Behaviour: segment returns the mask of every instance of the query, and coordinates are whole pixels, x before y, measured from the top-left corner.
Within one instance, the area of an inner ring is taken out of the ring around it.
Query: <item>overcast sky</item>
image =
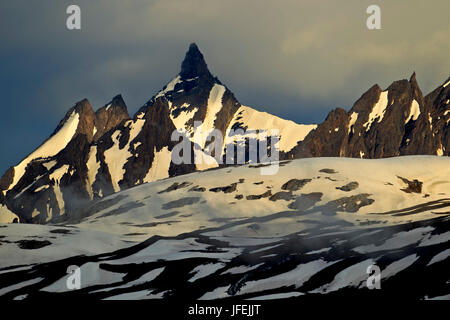
[[[414,70],[423,92],[427,93],[442,83],[450,74],[450,36],[449,1],[312,0],[274,1],[160,0],[156,1],[124,0],[52,0],[1,0],[0,5],[0,109],[0,174],[26,156],[49,136],[70,107],[83,98],[88,98],[95,110],[107,103],[115,94],[122,93],[131,115],[179,72],[181,62],[190,42],[196,42],[203,53],[210,69],[233,92],[241,103],[301,123],[322,122],[331,108],[340,107],[347,109],[375,82],[385,89],[393,80],[408,78]],[[66,8],[71,3],[81,7],[81,30],[72,31],[66,30]],[[371,3],[381,6],[381,30],[366,29],[367,8]]]

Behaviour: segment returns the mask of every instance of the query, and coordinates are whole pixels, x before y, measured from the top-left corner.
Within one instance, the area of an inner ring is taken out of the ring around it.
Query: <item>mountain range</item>
[[[258,141],[269,138],[262,135],[262,131],[279,130],[277,147],[281,160],[314,157],[346,157],[371,159],[410,155],[427,155],[450,156],[450,135],[449,131],[450,113],[450,78],[430,93],[423,97],[414,73],[409,80],[394,81],[385,91],[375,84],[358,99],[349,111],[339,108],[331,111],[322,124],[298,124],[240,104],[232,92],[216,77],[211,74],[203,56],[196,44],[191,44],[181,65],[181,71],[131,117],[122,96],[118,95],[95,112],[87,99],[79,101],[70,109],[49,138],[18,164],[8,169],[0,179],[0,222],[55,223],[79,218],[80,213],[92,203],[114,193],[145,183],[189,173],[226,166],[215,161],[200,164],[192,163],[176,164],[171,161],[177,141],[173,141],[172,132],[179,130],[190,142],[189,147],[193,154],[195,149],[206,150],[209,145],[205,142],[198,143],[194,138],[197,120],[206,132],[216,128],[224,137],[218,158],[226,158],[227,145],[245,144],[245,162],[251,162],[249,156],[249,140],[254,139]],[[236,136],[235,131],[242,129],[247,134]]]

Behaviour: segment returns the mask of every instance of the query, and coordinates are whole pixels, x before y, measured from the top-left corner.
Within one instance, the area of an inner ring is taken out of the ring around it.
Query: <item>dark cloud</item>
[[[417,0],[381,1],[352,0],[302,1],[250,1],[162,0],[155,1],[125,0],[32,1],[17,0],[0,2],[1,71],[0,76],[1,97],[0,142],[3,152],[0,162],[0,172],[16,163],[48,136],[68,109],[77,101],[87,97],[96,109],[104,104],[117,93],[122,93],[132,114],[178,72],[180,64],[189,43],[196,42],[204,54],[210,68],[235,94],[242,103],[299,122],[321,122],[330,109],[340,106],[348,109],[359,96],[375,82],[384,88],[394,80],[408,77],[415,70],[424,93],[428,92],[449,76],[450,65],[448,36],[450,29],[448,14],[449,5],[447,0],[427,2]],[[82,9],[82,31],[68,31],[65,27],[66,7],[75,2]],[[365,28],[366,8],[373,3],[379,3],[382,10],[382,30],[370,31]]]

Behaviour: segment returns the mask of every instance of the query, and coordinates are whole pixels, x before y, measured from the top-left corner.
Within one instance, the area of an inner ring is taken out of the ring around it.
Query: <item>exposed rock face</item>
[[[359,185],[359,183],[355,181],[354,181],[340,187],[336,187],[336,189],[347,192],[357,189]]]
[[[449,121],[450,117],[449,106],[450,93],[448,83],[450,78],[442,85],[424,98],[416,80],[415,72],[409,80],[394,81],[386,90],[382,91],[379,86],[375,85],[362,95],[349,111],[338,109],[331,111],[325,121],[314,130],[292,150],[286,156],[290,158],[328,156],[335,156],[369,158],[380,158],[407,155],[421,154],[428,155],[449,155]]]
[[[209,189],[209,191],[214,192],[219,192],[230,193],[236,191],[237,183],[232,183],[231,185],[223,187],[216,187]]]
[[[347,114],[345,110],[339,108],[330,112],[325,121],[314,130],[308,134],[304,141],[300,142],[295,148],[288,153],[287,157],[290,158],[318,157],[323,156],[323,157],[330,156],[339,156],[345,136],[346,136],[345,131],[348,123]]]
[[[280,159],[333,156],[375,158],[414,154],[449,155],[450,146],[448,125],[450,120],[449,104],[450,94],[449,80],[424,98],[413,74],[410,80],[395,81],[384,92],[377,84],[363,94],[348,112],[339,108],[332,111],[321,125],[300,125],[241,105],[229,89],[210,73],[204,58],[196,45],[191,44],[181,65],[181,72],[140,108],[133,118],[129,116],[126,105],[121,95],[117,95],[95,113],[87,99],[81,100],[69,110],[52,135],[38,148],[20,163],[8,169],[0,179],[0,205],[6,206],[24,222],[43,223],[65,219],[77,220],[85,208],[91,201],[139,184],[178,175],[222,166],[225,159],[232,160],[232,164],[238,161],[237,146],[244,146],[244,161],[250,161],[251,142],[272,139],[261,136],[262,131],[279,130],[279,140]],[[172,133],[177,131],[187,140],[190,163],[175,164],[172,160],[176,146],[181,140],[172,140]],[[212,162],[194,163],[194,151],[210,151]],[[277,195],[273,195],[273,200],[290,199],[288,192]],[[217,192],[234,192],[237,185],[232,185],[223,190],[218,187]],[[224,141],[217,142],[213,129],[222,134]],[[195,133],[200,127],[204,135],[199,142]],[[244,129],[251,137],[232,131]],[[232,146],[235,154],[229,156],[227,146]],[[272,196],[269,192],[260,196]],[[262,161],[258,154],[257,161]]]
[[[425,102],[430,108],[430,112],[432,128],[432,134],[435,147],[437,147],[437,153],[440,155],[450,156],[450,132],[449,128],[450,118],[450,76],[441,87],[437,88],[425,97]]]
[[[199,77],[201,76],[212,77],[212,76],[208,69],[205,61],[203,56],[198,47],[195,43],[191,43],[185,57],[184,61],[182,62],[180,76],[185,79],[188,79],[192,77]]]
[[[110,103],[99,109],[96,113],[96,132],[94,136],[94,141],[101,137],[110,130],[115,128],[120,125],[123,121],[131,119],[128,114],[127,107],[121,95],[116,95]]]
[[[293,191],[297,191],[299,190],[308,183],[311,182],[311,179],[292,179],[283,184],[281,188],[283,190]]]
[[[406,188],[400,189],[403,191],[407,193],[421,193],[422,191],[423,182],[419,181],[416,179],[415,179],[412,181],[409,180],[405,178],[401,177],[398,176],[398,178],[402,180],[407,186]]]

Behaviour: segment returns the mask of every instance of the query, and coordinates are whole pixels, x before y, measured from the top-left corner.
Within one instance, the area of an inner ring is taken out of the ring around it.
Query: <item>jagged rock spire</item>
[[[118,94],[108,103],[97,111],[95,115],[95,121],[96,131],[95,138],[99,138],[108,131],[118,126],[122,121],[130,119],[125,102],[120,94]]]
[[[183,78],[192,78],[205,75],[209,76],[211,75],[209,71],[203,55],[200,51],[198,47],[195,43],[191,43],[188,50],[182,63],[181,68],[180,76]]]

